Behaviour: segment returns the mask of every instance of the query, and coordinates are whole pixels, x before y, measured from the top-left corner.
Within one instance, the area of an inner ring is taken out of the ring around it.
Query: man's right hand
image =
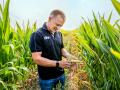
[[[63,61],[59,61],[59,67],[64,68],[69,68],[71,65],[71,63],[66,60],[61,60]]]

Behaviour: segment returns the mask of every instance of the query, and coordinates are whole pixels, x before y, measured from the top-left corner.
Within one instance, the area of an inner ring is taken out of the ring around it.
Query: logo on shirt
[[[45,40],[50,39],[50,37],[49,36],[45,36],[44,39]]]

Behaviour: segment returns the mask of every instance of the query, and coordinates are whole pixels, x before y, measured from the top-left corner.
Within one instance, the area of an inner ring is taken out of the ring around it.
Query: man
[[[65,21],[65,16],[63,12],[59,10],[53,10],[50,14],[48,21],[45,23],[44,23],[43,27],[39,29],[31,35],[30,42],[30,49],[32,53],[32,56],[33,60],[38,66],[39,79],[41,90],[52,90],[50,89],[55,88],[58,83],[61,83],[61,89],[63,90],[64,88],[65,81],[64,68],[69,68],[71,64],[66,60],[62,60],[62,56],[64,56],[66,58],[70,56],[70,55],[64,48],[62,37],[62,35],[59,31],[60,29],[63,25]]]

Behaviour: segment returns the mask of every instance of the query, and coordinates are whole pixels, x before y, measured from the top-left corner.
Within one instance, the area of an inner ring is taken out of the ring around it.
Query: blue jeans
[[[57,78],[53,79],[45,80],[39,79],[39,82],[41,90],[52,90],[54,88],[55,89],[57,84],[60,83],[61,87],[60,85],[61,90],[64,90],[65,80],[65,75],[63,73],[63,75]]]

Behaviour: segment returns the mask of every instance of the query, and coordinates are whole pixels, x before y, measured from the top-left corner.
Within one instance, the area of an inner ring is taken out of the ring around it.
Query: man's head
[[[51,31],[49,32],[53,32],[53,33],[60,29],[63,25],[65,21],[65,15],[62,11],[58,10],[53,10],[50,14],[49,19],[47,23],[47,28]]]

